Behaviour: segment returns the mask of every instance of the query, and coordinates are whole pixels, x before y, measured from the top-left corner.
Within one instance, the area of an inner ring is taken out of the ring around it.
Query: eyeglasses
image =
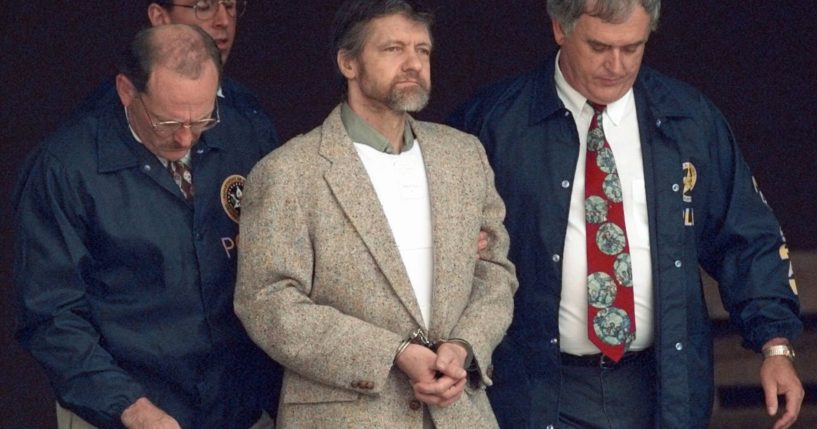
[[[173,3],[169,5],[194,9],[196,17],[200,20],[204,21],[212,19],[216,14],[219,8],[219,4],[223,4],[229,16],[234,17],[241,17],[246,10],[247,0],[198,0],[193,5]]]
[[[187,122],[171,121],[164,121],[156,122],[154,121],[140,95],[137,97],[142,105],[148,119],[154,131],[157,135],[164,136],[172,135],[182,127],[189,129],[193,134],[199,134],[212,128],[220,123],[220,117],[218,101],[216,101],[214,110],[215,116],[210,118]]]

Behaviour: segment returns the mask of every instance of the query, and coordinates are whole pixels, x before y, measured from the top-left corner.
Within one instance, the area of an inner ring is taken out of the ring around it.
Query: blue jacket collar
[[[686,85],[681,82],[666,78],[662,79],[656,79],[660,74],[652,68],[642,65],[633,88],[636,96],[636,103],[640,98],[646,100],[647,107],[655,118],[683,117],[690,117],[694,116],[696,112],[692,111],[692,106],[697,106],[697,104],[678,99],[680,91],[675,91],[668,85]]]
[[[647,108],[653,117],[659,118],[678,117],[691,117],[694,113],[690,109],[691,104],[678,99],[673,90],[662,81],[656,78],[658,72],[642,64],[639,74],[633,87],[637,103],[641,100],[646,100],[648,106],[638,106],[638,108]],[[530,111],[530,123],[537,123],[557,113],[561,113],[565,107],[557,95],[556,88],[554,81],[557,51],[548,56],[542,65],[534,71],[532,78],[533,82],[532,101]],[[672,80],[670,81],[682,86],[682,83]]]
[[[127,122],[124,110],[120,103],[105,110],[101,110],[89,119],[99,122],[99,133],[96,138],[97,144],[98,161],[99,171],[103,173],[135,167],[140,163],[142,152],[150,153],[139,143],[134,139]]]
[[[554,80],[555,72],[555,65],[556,51],[544,61],[542,66],[534,71],[533,82],[533,98],[530,110],[530,123],[537,123],[564,109],[564,105],[558,97]]]

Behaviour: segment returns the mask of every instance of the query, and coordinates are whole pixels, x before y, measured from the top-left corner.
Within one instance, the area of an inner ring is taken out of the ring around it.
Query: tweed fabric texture
[[[397,345],[423,321],[399,252],[367,173],[346,133],[337,107],[320,127],[294,139],[262,160],[248,177],[242,207],[239,271],[235,302],[236,311],[254,341],[286,368],[278,420],[279,427],[313,427],[422,428],[422,412],[409,407],[414,395],[407,377],[392,364]],[[468,386],[461,399],[447,408],[429,407],[436,428],[493,428],[497,425],[484,390],[492,382],[488,375],[492,352],[510,323],[517,284],[513,265],[507,260],[508,236],[503,224],[505,208],[495,189],[494,178],[483,149],[476,138],[445,126],[408,120],[423,151],[432,211],[433,267],[432,322],[428,332],[432,338],[463,338],[471,342],[479,369],[479,382]],[[490,245],[476,257],[476,238],[481,229],[490,235]],[[353,387],[355,380],[373,381],[373,390]]]

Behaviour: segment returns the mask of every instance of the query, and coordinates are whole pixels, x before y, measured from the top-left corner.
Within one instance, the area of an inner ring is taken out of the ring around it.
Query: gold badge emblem
[[[697,171],[693,163],[687,161],[682,164],[684,175],[682,182],[683,182],[683,192],[682,194],[683,202],[688,204],[692,203],[692,192],[697,182]],[[685,226],[694,226],[694,209],[688,206],[684,208],[683,216]]]
[[[238,223],[240,218],[241,204],[241,200],[243,193],[243,189],[245,181],[245,177],[238,175],[231,175],[224,180],[221,187],[220,194],[222,206],[229,218]]]
[[[793,268],[790,259],[790,255],[789,250],[785,242],[779,247],[779,255],[782,261],[789,261],[789,266],[788,275],[789,285],[794,295],[798,295],[798,291],[795,278]]]
[[[682,166],[684,171],[683,186],[683,198],[684,202],[688,203],[692,202],[692,197],[691,193],[695,186],[697,181],[697,171],[694,165],[690,162],[684,162]]]

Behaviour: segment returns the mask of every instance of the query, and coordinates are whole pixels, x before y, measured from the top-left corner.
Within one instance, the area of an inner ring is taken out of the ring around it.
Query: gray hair
[[[657,29],[660,16],[661,0],[547,0],[547,11],[551,18],[560,24],[566,33],[570,33],[574,27],[577,20],[584,14],[599,18],[605,22],[616,23],[622,22],[628,18],[638,4],[642,6],[650,17],[650,27],[652,31]]]
[[[203,30],[197,26],[173,24],[146,28],[137,33],[130,45],[125,51],[119,64],[119,72],[128,78],[138,92],[145,93],[148,81],[152,72],[156,66],[166,67],[183,76],[193,79],[197,79],[203,71],[207,62],[211,60],[217,69],[219,81],[222,73],[222,65],[219,49],[211,37]]]

